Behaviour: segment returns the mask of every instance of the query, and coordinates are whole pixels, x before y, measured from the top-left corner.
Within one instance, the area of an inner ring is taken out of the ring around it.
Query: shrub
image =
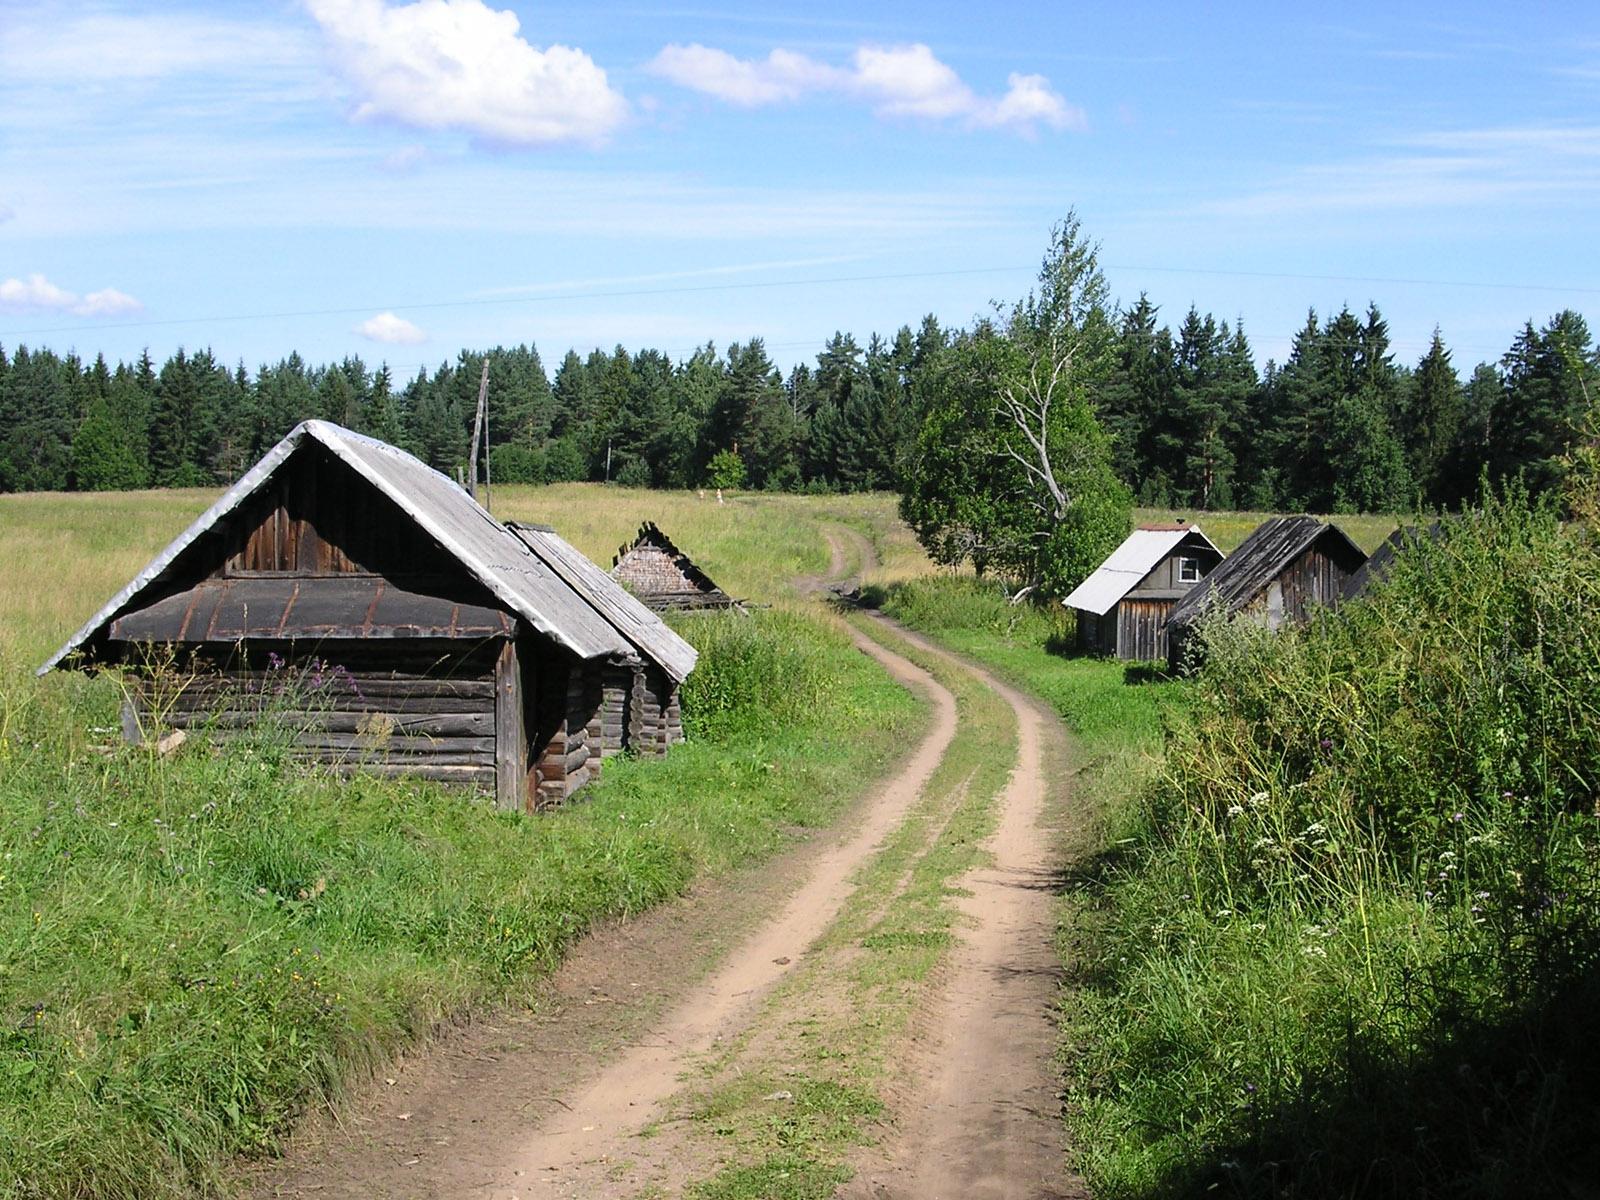
[[[1210,653],[1158,779],[1139,799],[1129,862],[1113,879],[1104,928],[1091,949],[1076,1021],[1088,1051],[1077,1062],[1076,1120],[1089,1174],[1104,1195],[1427,1195],[1560,1194],[1567,1179],[1594,1178],[1593,1120],[1600,1109],[1600,829],[1594,813],[1600,782],[1600,559],[1588,534],[1514,494],[1447,523],[1399,556],[1388,576],[1359,600],[1277,636],[1238,622],[1209,630]]]
[[[701,613],[680,618],[678,628],[700,651],[699,663],[683,685],[682,700],[686,730],[690,737],[717,741],[751,733],[773,732],[804,721],[806,715],[830,701],[835,690],[835,674],[829,657],[845,642],[842,635],[825,630],[813,620],[782,610],[768,610],[746,615],[735,612]]]

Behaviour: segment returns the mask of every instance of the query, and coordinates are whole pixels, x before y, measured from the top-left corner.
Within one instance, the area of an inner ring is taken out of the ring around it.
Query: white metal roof
[[[393,501],[513,613],[581,658],[615,657],[638,661],[635,645],[579,590],[582,585],[554,570],[521,539],[496,520],[455,483],[404,451],[325,421],[311,420],[298,425],[143,569],[38,670],[43,675],[100,632],[107,623],[122,612],[138,594],[163,577],[189,547],[263,487],[281,465],[308,439],[325,447]],[[671,662],[660,664],[680,680],[694,664],[692,647],[686,669],[675,647]],[[655,658],[648,646],[638,647]]]
[[[1102,616],[1118,603],[1157,565],[1193,533],[1216,549],[1196,525],[1135,529],[1111,555],[1063,601],[1066,606]]]

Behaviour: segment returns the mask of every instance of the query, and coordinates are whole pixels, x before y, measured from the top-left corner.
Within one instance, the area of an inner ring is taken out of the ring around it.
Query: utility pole
[[[486,399],[489,371],[489,364],[487,354],[484,359],[472,434],[468,469],[469,493],[473,499],[477,500],[478,459],[480,448],[480,439],[486,419]]]

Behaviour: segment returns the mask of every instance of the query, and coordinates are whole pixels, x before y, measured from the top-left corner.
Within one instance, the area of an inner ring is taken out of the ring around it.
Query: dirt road
[[[514,1015],[443,1038],[349,1105],[353,1118],[311,1122],[279,1165],[258,1181],[256,1196],[529,1198],[634,1196],[643,1185],[672,1196],[709,1171],[709,1161],[681,1139],[638,1136],[660,1119],[695,1059],[744,1031],[772,992],[828,928],[849,895],[851,877],[910,811],[956,734],[956,700],[929,673],[858,633],[858,644],[900,680],[926,694],[934,706],[933,725],[899,772],[842,824],[767,869],[584,940],[557,974],[537,1015]],[[1064,1176],[1055,1095],[1049,839],[1041,833],[1046,758],[1057,729],[1030,702],[962,662],[957,667],[978,674],[1017,711],[1018,760],[1002,798],[991,866],[964,877],[966,927],[905,1056],[910,1068],[879,1144],[861,1158],[846,1197],[1008,1197],[1031,1200],[1080,1194]],[[840,582],[853,556],[864,575],[875,563],[870,542],[843,526],[826,530],[832,561],[828,583]],[[918,637],[897,631],[929,653],[941,653]]]

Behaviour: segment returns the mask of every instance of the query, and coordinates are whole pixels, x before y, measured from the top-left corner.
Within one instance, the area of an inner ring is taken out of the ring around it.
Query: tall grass
[[[31,680],[9,662],[0,678],[0,1163],[0,1194],[67,1197],[186,1196],[219,1190],[219,1168],[231,1155],[268,1152],[300,1109],[338,1096],[346,1081],[437,1025],[482,1005],[517,999],[593,922],[631,913],[681,892],[693,878],[771,854],[794,827],[824,823],[882,767],[917,720],[918,706],[857,653],[836,626],[792,614],[765,613],[743,620],[738,648],[718,624],[684,623],[705,652],[685,712],[695,739],[659,763],[612,759],[602,780],[565,811],[533,820],[502,814],[469,793],[416,783],[338,778],[295,766],[272,735],[215,748],[194,737],[171,759],[114,743],[119,690],[111,677]],[[804,711],[792,708],[797,664],[827,685],[810,689]],[[782,667],[763,676],[744,669],[749,658]]]
[[[1278,637],[1241,625],[1209,630],[1210,656],[1158,776],[1127,815],[1132,845],[1114,867],[1099,927],[1077,947],[1086,956],[1071,1022],[1076,1140],[1095,1191],[1104,1197],[1563,1195],[1600,1175],[1594,1124],[1600,1108],[1600,833],[1594,814],[1600,781],[1600,559],[1588,534],[1511,495],[1417,543],[1365,599]]]

